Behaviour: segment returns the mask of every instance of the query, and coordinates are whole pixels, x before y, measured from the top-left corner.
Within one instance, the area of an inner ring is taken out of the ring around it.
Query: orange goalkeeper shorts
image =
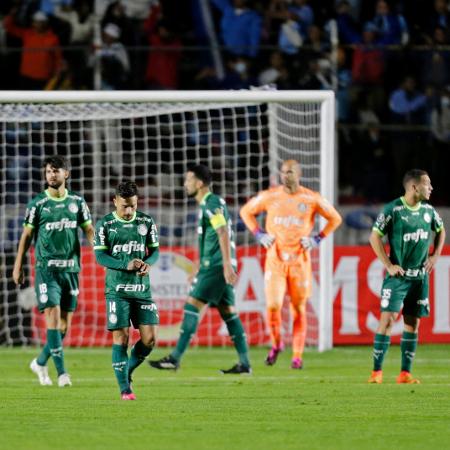
[[[274,256],[267,256],[265,264],[265,293],[267,306],[270,308],[281,308],[286,293],[288,293],[291,299],[291,303],[295,306],[299,305],[301,302],[305,302],[311,296],[312,290],[312,270],[309,252],[302,252],[300,256],[293,262],[287,263]]]

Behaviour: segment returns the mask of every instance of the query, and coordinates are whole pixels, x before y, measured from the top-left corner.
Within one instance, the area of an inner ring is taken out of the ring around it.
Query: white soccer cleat
[[[42,366],[37,363],[37,358],[34,358],[30,364],[30,368],[37,376],[41,385],[44,386],[48,385],[49,386],[53,384],[48,374],[48,367],[46,366]]]
[[[62,373],[64,374],[59,375],[58,380],[58,386],[61,387],[72,386],[72,381],[71,383],[70,375],[66,373]]]

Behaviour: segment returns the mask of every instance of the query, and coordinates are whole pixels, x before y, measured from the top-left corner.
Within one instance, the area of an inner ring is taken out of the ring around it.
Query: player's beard
[[[189,198],[195,198],[198,192],[199,191],[194,191],[190,192],[187,190],[186,189],[186,193]]]
[[[48,186],[56,190],[58,189],[63,185],[64,181],[60,181],[56,180],[55,181],[47,182]]]

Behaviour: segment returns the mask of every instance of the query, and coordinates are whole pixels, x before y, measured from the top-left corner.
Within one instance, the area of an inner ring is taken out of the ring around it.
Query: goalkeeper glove
[[[322,236],[320,232],[319,234],[316,235],[311,237],[302,237],[300,241],[302,246],[304,250],[310,250],[316,247],[318,247],[322,239],[323,239],[323,234]]]
[[[254,232],[254,235],[257,240],[264,248],[269,249],[273,244],[275,240],[276,239],[272,236],[258,229]]]

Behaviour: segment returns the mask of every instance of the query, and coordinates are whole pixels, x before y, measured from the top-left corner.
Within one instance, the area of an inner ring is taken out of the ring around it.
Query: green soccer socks
[[[183,320],[180,331],[180,335],[176,345],[176,348],[172,351],[171,356],[178,361],[179,361],[189,345],[192,337],[196,332],[199,321],[199,312],[198,308],[193,305],[186,303],[184,307],[184,315]]]
[[[390,336],[380,334],[376,334],[375,336],[373,350],[373,370],[376,371],[382,370],[382,365],[386,354],[389,348],[390,344]]]
[[[47,343],[50,355],[52,358],[56,368],[58,376],[65,373],[64,360],[64,356],[62,344],[62,339],[61,335],[60,330],[56,329],[47,329]]]
[[[249,354],[248,346],[245,331],[243,327],[242,323],[237,313],[233,313],[231,314],[223,314],[222,317],[227,327],[230,336],[235,347],[239,357],[239,361],[243,366],[250,367]]]
[[[112,344],[112,365],[121,393],[130,389],[129,383],[128,370],[128,360],[127,345]]]
[[[141,340],[138,340],[132,348],[129,360],[128,369],[129,373],[129,377],[131,377],[132,372],[142,363],[152,350],[152,348],[147,347],[143,344]]]
[[[411,372],[411,368],[412,364],[414,358],[417,345],[418,336],[416,333],[412,333],[404,331],[402,335],[401,342],[401,371]]]
[[[47,342],[43,348],[37,359],[37,363],[41,366],[46,366],[47,362],[51,355],[50,353],[50,349],[49,345],[47,340]],[[64,333],[60,331],[61,337],[61,341],[63,341],[66,333]]]

